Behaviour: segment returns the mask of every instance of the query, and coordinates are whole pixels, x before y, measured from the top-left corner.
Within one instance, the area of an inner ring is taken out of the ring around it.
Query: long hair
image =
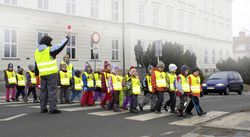
[[[43,36],[39,43],[40,45],[44,44],[48,46],[49,46],[53,45],[51,43],[53,39],[52,38],[48,36],[44,36],[44,38]]]

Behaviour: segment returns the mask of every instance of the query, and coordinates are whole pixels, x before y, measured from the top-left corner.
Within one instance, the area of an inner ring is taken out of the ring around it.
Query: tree
[[[134,50],[137,64],[137,67],[139,67],[139,65],[143,66],[143,47],[142,47],[140,42],[139,41],[137,45],[135,45]]]

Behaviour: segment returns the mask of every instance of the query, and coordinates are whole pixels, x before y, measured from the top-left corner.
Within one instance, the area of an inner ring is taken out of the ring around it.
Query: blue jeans
[[[72,90],[72,95],[70,97],[70,101],[73,102],[76,97],[77,97],[80,102],[81,98],[81,95],[82,91],[80,90]]]

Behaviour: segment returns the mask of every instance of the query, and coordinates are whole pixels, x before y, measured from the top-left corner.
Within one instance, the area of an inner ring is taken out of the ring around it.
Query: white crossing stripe
[[[29,115],[27,114],[23,113],[25,114],[20,114],[15,116],[7,117],[9,118],[0,119],[0,122],[8,121],[18,118],[22,117],[26,115]]]
[[[17,104],[28,104],[22,101],[18,101],[20,102],[0,102],[0,105],[4,105]],[[33,100],[29,100],[28,103],[33,103]]]
[[[127,117],[124,119],[139,121],[146,121],[159,118],[171,115],[171,113],[164,113],[166,112],[159,114],[157,114],[153,112],[154,113],[150,113],[138,115],[129,117]]]
[[[4,100],[3,99],[5,100],[6,98],[6,96],[0,96],[0,99]]]
[[[192,117],[181,120],[180,120],[170,123],[172,125],[187,126],[193,126],[197,124],[203,123],[216,118],[224,115],[229,113],[230,112],[216,111],[212,111],[208,112],[206,115],[200,116],[192,116]]]
[[[98,109],[102,107],[99,106],[95,106],[91,107],[78,107],[70,108],[66,108],[60,109],[61,111],[72,112],[76,111],[89,110]]]
[[[74,103],[76,104],[57,104],[57,107],[61,107],[74,106],[80,106],[80,104],[78,103]],[[41,107],[39,106],[31,106],[28,108],[33,108],[37,109]]]
[[[25,103],[23,104],[12,104],[6,105],[4,106],[12,107],[16,107],[27,106],[34,105],[34,103]],[[37,105],[39,105],[38,102]]]

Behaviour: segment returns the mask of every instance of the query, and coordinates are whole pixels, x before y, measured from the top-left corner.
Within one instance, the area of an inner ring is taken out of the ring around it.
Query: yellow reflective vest
[[[121,76],[112,74],[111,76],[112,82],[113,87],[114,91],[122,91],[123,87],[122,86],[123,77]]]
[[[169,78],[170,87],[170,91],[176,91],[176,89],[174,83],[177,77],[176,74],[172,73],[167,73],[167,74]]]
[[[28,73],[30,74],[31,83],[32,85],[36,85],[37,81],[36,82],[36,77],[34,72],[29,71]]]
[[[132,94],[138,95],[141,94],[141,86],[139,78],[137,76],[135,77],[131,77],[132,83]]]
[[[64,86],[69,86],[70,84],[70,77],[68,72],[61,71],[59,72],[60,80],[60,84]]]
[[[146,79],[149,92],[151,92],[152,94],[153,90],[152,83],[151,78],[151,77],[152,76],[148,75],[147,74]]]
[[[53,59],[50,55],[50,47],[48,47],[42,51],[40,51],[37,49],[36,48],[35,55],[35,61],[36,61],[40,76],[47,76],[49,75],[58,73],[58,68],[56,59]]]
[[[71,80],[72,77],[73,69],[73,65],[70,63],[68,64],[63,61],[62,60],[61,64],[66,64],[67,68],[67,71]]]
[[[14,71],[10,71],[6,70],[6,74],[8,79],[8,83],[11,84],[17,84],[16,75]]]
[[[155,74],[156,80],[156,84],[158,88],[166,88],[167,87],[166,74],[165,72],[156,71],[154,72]]]
[[[87,85],[85,85],[89,88],[95,87],[94,86],[94,77],[92,73],[90,74],[86,72],[84,72],[85,77],[86,75],[87,81]]]
[[[95,85],[96,87],[101,88],[101,74],[97,73],[94,74]]]
[[[189,75],[190,80],[191,79],[190,83],[192,94],[195,94],[200,95],[201,91],[201,80],[199,76],[197,77],[196,77],[193,75]]]
[[[182,88],[182,90],[185,92],[189,93],[190,91],[190,87],[188,82],[188,78],[184,76],[181,74],[179,75],[181,79],[182,84],[181,82]]]
[[[21,87],[22,85],[22,87],[25,86],[25,76],[22,74],[17,74],[19,73],[16,74],[17,78],[17,85]]]
[[[74,77],[74,86],[75,90],[82,90],[83,88],[83,84],[81,76],[80,78],[79,78],[75,76]]]

